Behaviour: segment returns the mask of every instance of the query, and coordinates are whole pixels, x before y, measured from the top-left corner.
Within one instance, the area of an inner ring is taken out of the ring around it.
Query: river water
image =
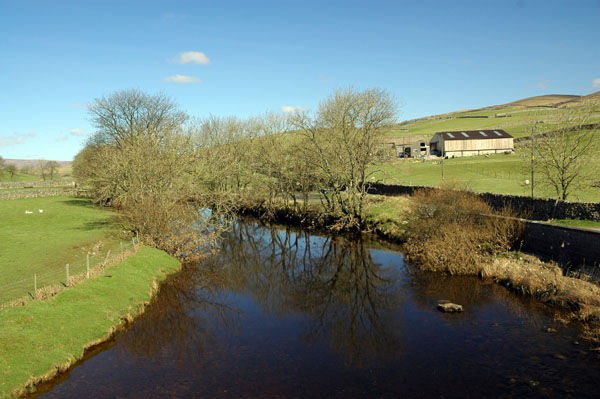
[[[216,257],[202,264],[186,265],[181,273],[163,285],[146,312],[112,342],[102,347],[52,385],[43,387],[39,394],[49,398],[454,398],[483,397],[599,397],[600,358],[594,347],[578,338],[579,330],[554,322],[548,310],[534,302],[517,296],[499,286],[476,279],[421,273],[405,263],[401,253],[375,242],[315,235],[295,230],[265,227],[253,222],[240,222],[223,241]],[[444,314],[435,309],[438,301],[445,299],[464,305],[463,314]]]

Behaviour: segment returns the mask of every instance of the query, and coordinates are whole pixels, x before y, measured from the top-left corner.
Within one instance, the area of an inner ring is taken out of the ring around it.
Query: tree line
[[[309,203],[318,204],[325,213],[335,216],[342,228],[362,230],[366,223],[366,195],[375,165],[385,151],[381,144],[381,137],[389,126],[396,122],[398,103],[391,93],[383,89],[359,90],[348,86],[335,91],[321,102],[315,112],[299,111],[292,114],[268,113],[248,118],[210,116],[206,118],[192,118],[181,110],[173,100],[162,94],[151,95],[139,90],[123,90],[97,99],[87,108],[95,131],[73,162],[73,175],[89,188],[95,201],[122,210],[128,221],[128,227],[146,237],[151,243],[172,253],[189,256],[200,248],[210,247],[226,222],[220,215],[228,213],[243,203],[273,209],[274,205],[304,211]],[[566,168],[578,168],[594,145],[588,132],[579,133],[565,130],[568,139],[562,147],[555,143],[556,137],[536,143],[539,162],[535,168],[541,168],[544,162],[555,163],[558,171],[546,173],[572,179],[573,174],[564,173],[565,161],[577,157]],[[563,151],[564,157],[553,156],[548,148]],[[577,151],[568,152],[575,144]],[[555,184],[548,176],[547,182]],[[562,200],[567,194],[560,193]]]

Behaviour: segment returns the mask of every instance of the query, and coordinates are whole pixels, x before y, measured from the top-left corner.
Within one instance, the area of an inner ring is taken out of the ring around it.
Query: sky
[[[600,90],[600,0],[404,1],[365,0],[193,1],[116,1],[0,0],[0,154],[2,158],[72,160],[94,131],[86,107],[96,99],[124,89],[139,89],[151,94],[164,93],[191,116],[201,118],[211,115],[247,117],[268,111],[287,112],[297,109],[313,110],[336,89],[351,86],[360,89],[377,87],[386,89],[399,100],[399,121],[447,112],[500,104],[523,98],[547,94],[568,94],[585,95]]]

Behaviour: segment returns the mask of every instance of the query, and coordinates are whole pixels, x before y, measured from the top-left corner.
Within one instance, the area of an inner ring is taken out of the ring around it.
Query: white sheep
[[[26,209],[25,214],[33,214],[33,212],[29,210],[27,210]]]
[[[43,213],[45,211],[43,209],[39,209],[39,213]]]

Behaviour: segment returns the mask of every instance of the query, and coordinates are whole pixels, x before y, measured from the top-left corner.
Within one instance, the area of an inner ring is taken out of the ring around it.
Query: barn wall
[[[446,155],[451,156],[463,156],[480,155],[501,152],[514,149],[513,138],[499,138],[498,139],[464,140],[449,140],[444,142]]]

